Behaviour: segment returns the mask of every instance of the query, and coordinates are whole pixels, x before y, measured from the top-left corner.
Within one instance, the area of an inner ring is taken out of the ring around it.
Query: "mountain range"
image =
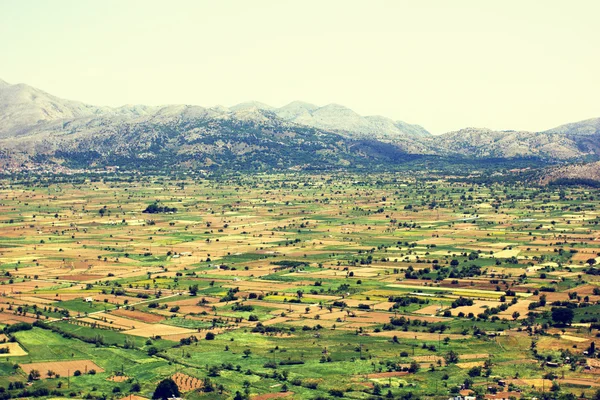
[[[12,85],[0,80],[0,169],[39,166],[62,166],[72,168],[91,168],[115,165],[124,168],[167,168],[172,167],[245,169],[310,169],[387,166],[405,162],[420,156],[455,157],[464,159],[533,158],[549,161],[572,161],[600,159],[600,118],[566,124],[544,132],[496,131],[480,128],[470,128],[435,136],[420,126],[379,116],[362,116],[348,108],[337,104],[319,106],[299,101],[277,108],[258,102],[249,102],[230,107],[217,106],[208,108],[190,105],[100,107],[62,99],[25,84]]]

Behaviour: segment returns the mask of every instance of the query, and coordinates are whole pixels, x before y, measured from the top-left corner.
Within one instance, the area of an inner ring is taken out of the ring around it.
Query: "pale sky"
[[[499,129],[545,130],[561,124],[600,116],[600,1],[454,0],[427,1],[279,0],[212,0],[208,1],[94,0],[0,0],[0,78],[11,83],[26,83],[61,97],[99,105],[148,104],[153,105],[181,103],[209,106],[220,104],[228,106],[252,99],[279,107],[297,99],[321,105],[340,103],[364,115],[377,114],[421,125],[436,134],[471,126]]]

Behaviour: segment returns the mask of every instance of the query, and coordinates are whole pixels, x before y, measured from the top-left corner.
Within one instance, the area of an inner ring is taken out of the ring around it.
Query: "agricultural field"
[[[149,399],[160,381],[171,378],[185,399],[447,398],[462,395],[488,399],[517,398],[592,398],[600,387],[600,361],[596,347],[600,326],[600,197],[597,189],[578,187],[541,187],[512,183],[478,183],[449,176],[424,179],[398,173],[314,175],[291,173],[284,175],[235,175],[216,177],[118,175],[7,177],[0,180],[0,367],[0,398]]]

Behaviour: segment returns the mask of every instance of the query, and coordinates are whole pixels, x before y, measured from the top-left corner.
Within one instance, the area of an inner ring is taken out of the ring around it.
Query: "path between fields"
[[[135,306],[155,301],[162,299],[165,299],[182,296],[179,294],[172,294],[174,295],[164,296],[157,299],[149,299],[137,302],[138,303],[131,304],[127,304],[130,306]],[[84,316],[82,317],[89,317],[89,316],[108,312],[109,311],[116,309],[116,305],[114,308],[103,310],[96,311],[88,313]],[[60,321],[64,320],[61,318],[56,318],[44,322],[49,323]],[[76,319],[78,317],[72,317]]]

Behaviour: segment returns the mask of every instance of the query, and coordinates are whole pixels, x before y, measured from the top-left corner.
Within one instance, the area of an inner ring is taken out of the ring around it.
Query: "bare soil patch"
[[[13,343],[8,343],[0,344],[0,349],[3,348],[8,348],[9,352],[10,353],[0,355],[5,357],[12,356],[24,356],[28,354],[19,344],[20,343],[11,342]]]
[[[62,376],[73,376],[74,372],[78,369],[83,375],[93,369],[97,372],[101,372],[105,371],[91,360],[72,360],[70,361],[40,362],[38,363],[20,364],[20,366],[27,375],[33,370],[38,370],[42,377],[47,377],[46,372],[50,370]]]
[[[177,385],[181,392],[186,392],[202,388],[203,386],[202,382],[200,379],[178,372],[172,376],[173,380]]]
[[[137,328],[126,331],[124,333],[136,336],[147,337],[159,336],[164,337],[171,335],[186,334],[192,334],[197,332],[196,330],[160,324],[149,325],[149,324],[141,328]]]
[[[120,316],[128,318],[146,323],[157,323],[163,321],[166,319],[162,316],[144,312],[135,310],[127,310],[123,308],[119,308],[121,309],[111,311],[111,314]]]

